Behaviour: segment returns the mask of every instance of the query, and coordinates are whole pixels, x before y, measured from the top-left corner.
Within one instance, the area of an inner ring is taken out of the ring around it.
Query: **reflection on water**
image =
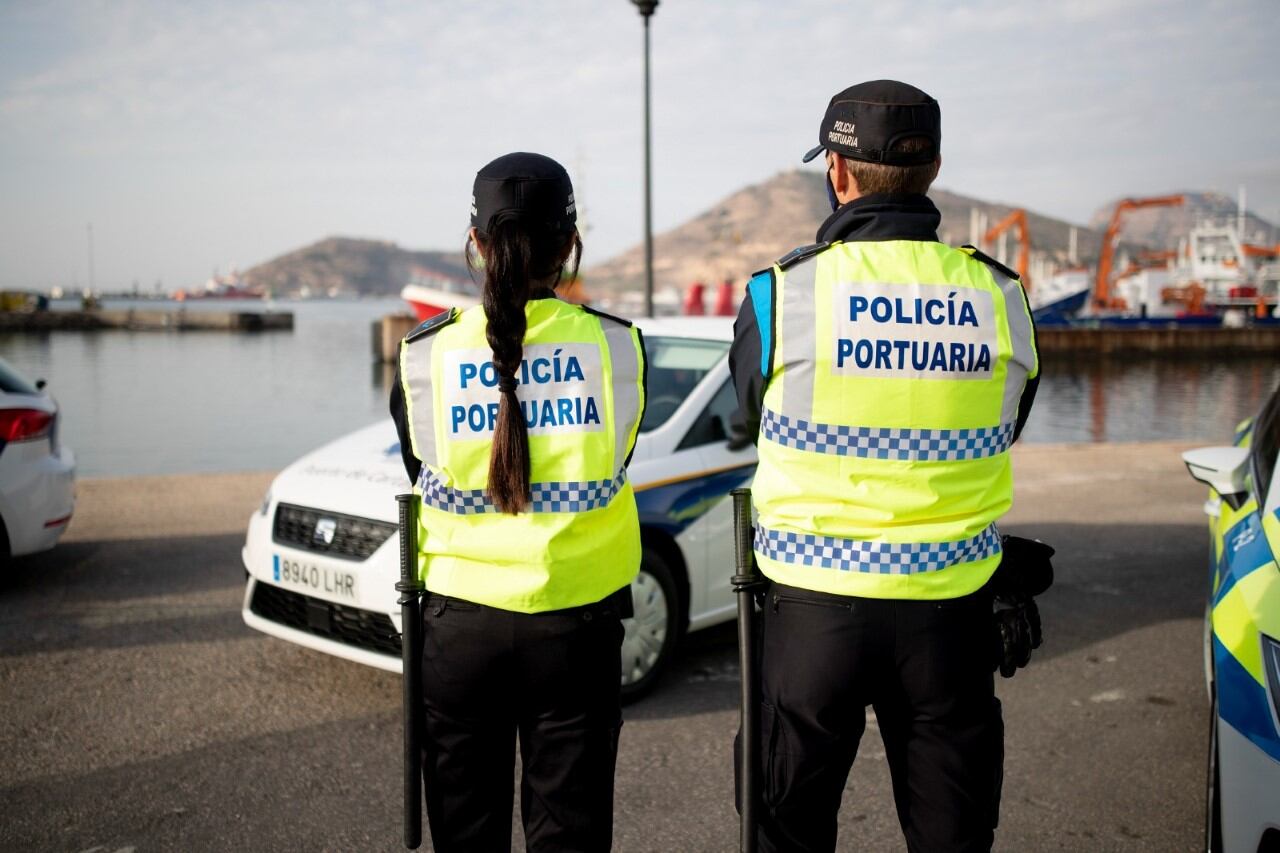
[[[1034,408],[1023,437],[1030,442],[1067,442],[1197,440],[1228,443],[1238,422],[1257,412],[1261,404],[1280,383],[1280,362],[1272,358],[1243,358],[1206,362],[1184,359],[1168,360],[1115,358],[1091,360],[1072,360],[1059,356],[1046,363]]]
[[[276,307],[295,312],[295,330],[260,334],[124,332],[0,335],[0,355],[32,378],[44,378],[62,406],[61,437],[77,453],[82,476],[280,469],[307,451],[384,416],[393,368],[372,362],[371,322],[384,314],[403,311],[403,302],[390,300],[284,303]],[[1211,363],[1119,359],[1073,363],[1060,355],[1048,361],[1025,437],[1027,441],[1133,441],[1163,439],[1227,441],[1237,421],[1253,413],[1280,381],[1280,365],[1274,359],[1226,360]],[[187,303],[192,310],[264,310],[264,303]],[[142,308],[174,308],[170,305],[143,304]]]

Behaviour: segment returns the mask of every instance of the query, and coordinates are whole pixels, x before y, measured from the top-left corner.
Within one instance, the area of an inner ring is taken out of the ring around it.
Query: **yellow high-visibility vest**
[[[778,583],[835,594],[892,599],[941,599],[959,597],[981,588],[999,564],[1001,545],[995,522],[1012,504],[1012,473],[1008,455],[1024,384],[1039,371],[1032,320],[1021,283],[963,250],[932,242],[902,241],[836,243],[754,277],[750,286],[771,364],[764,398],[753,499],[758,515],[754,550],[763,573]]]
[[[645,399],[643,342],[638,331],[627,322],[549,297],[527,302],[527,328],[516,394],[528,427],[531,468],[531,505],[517,516],[499,512],[486,494],[492,437],[500,396],[482,307],[456,312],[407,336],[400,350],[400,368],[413,454],[424,464],[413,492],[421,497],[419,573],[429,591],[511,611],[540,612],[590,604],[631,583],[642,558],[637,510],[625,467],[636,440]]]

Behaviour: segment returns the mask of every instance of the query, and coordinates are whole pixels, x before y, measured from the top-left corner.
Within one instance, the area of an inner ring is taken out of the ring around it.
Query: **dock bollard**
[[[411,315],[405,314],[385,315],[372,323],[372,347],[375,361],[382,363],[393,363],[398,359],[401,340],[418,325],[417,319]]]

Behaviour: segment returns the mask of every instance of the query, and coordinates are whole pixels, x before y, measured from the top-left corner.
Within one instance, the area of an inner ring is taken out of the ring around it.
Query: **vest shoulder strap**
[[[1019,275],[1013,270],[982,252],[982,251],[971,245],[966,245],[960,246],[960,251],[964,252],[977,260],[979,260],[1008,278],[1016,281],[1020,281]]]
[[[405,343],[412,343],[438,331],[456,320],[459,314],[457,307],[452,307],[447,310],[427,319],[409,333],[405,338]]]
[[[799,247],[791,251],[777,260],[776,265],[783,270],[787,269],[801,262],[818,254],[831,246],[831,242],[825,241]]]
[[[587,305],[579,305],[579,307],[587,313],[597,317],[617,323],[629,328],[633,325],[631,321],[605,312]]]

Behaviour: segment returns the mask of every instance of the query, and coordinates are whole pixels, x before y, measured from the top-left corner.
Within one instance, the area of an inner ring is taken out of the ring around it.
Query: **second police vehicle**
[[[1239,425],[1233,446],[1201,448],[1182,454],[1191,475],[1213,489],[1205,505],[1210,531],[1208,602],[1206,610],[1206,671],[1211,709],[1207,799],[1206,850],[1216,853],[1280,853],[1280,477],[1275,476],[1280,459],[1280,391],[1278,387],[1256,416]]]

